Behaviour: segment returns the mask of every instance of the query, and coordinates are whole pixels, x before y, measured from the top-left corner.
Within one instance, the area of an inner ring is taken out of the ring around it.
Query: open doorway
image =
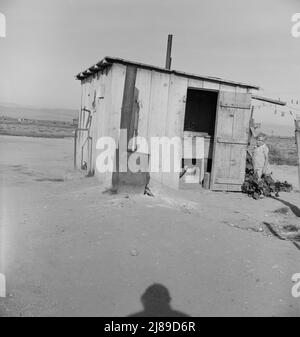
[[[214,134],[216,113],[218,94],[218,92],[206,90],[194,89],[189,88],[187,91],[187,97],[185,115],[184,127],[184,131],[188,131],[200,133],[207,135],[213,138]]]
[[[185,113],[184,126],[184,137],[203,138],[204,146],[204,162],[195,158],[183,158],[182,163],[183,167],[186,166],[191,167],[194,171],[198,171],[200,181],[198,182],[202,183],[205,172],[211,172],[214,137],[216,116],[218,97],[218,91],[189,88],[188,87]]]

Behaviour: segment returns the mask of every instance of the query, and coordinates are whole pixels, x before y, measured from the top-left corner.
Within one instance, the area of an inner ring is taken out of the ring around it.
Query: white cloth
[[[253,156],[253,165],[254,171],[256,171],[258,173],[259,177],[260,178],[262,174],[268,174],[270,173],[269,169],[268,160],[268,156],[269,150],[265,143],[264,145],[258,146],[254,149]]]

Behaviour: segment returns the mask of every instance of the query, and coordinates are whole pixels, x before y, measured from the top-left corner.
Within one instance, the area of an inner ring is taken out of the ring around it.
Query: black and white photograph
[[[153,335],[199,333],[196,317],[300,317],[300,0],[0,0],[0,317],[104,317],[108,323],[98,329],[107,334],[132,335],[146,332]],[[141,317],[154,319],[142,327],[137,322]]]

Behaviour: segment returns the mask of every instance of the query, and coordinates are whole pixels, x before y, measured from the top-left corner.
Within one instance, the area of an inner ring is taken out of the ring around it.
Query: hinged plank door
[[[246,151],[248,143],[249,126],[251,114],[251,94],[234,92],[220,92],[219,95],[215,128],[213,157],[211,177],[211,190],[240,191],[244,180],[245,173]]]

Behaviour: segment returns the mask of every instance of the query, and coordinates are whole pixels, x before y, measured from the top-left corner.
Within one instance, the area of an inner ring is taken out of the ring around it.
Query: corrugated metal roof
[[[260,89],[259,86],[236,81],[226,80],[221,78],[208,76],[198,75],[175,70],[169,70],[164,68],[146,64],[140,63],[119,58],[111,57],[107,56],[100,61],[94,65],[76,75],[77,80],[82,80],[97,72],[106,68],[114,63],[118,63],[126,65],[133,65],[142,68],[166,73],[173,74],[190,78],[205,80],[226,84],[250,88],[258,90]]]

